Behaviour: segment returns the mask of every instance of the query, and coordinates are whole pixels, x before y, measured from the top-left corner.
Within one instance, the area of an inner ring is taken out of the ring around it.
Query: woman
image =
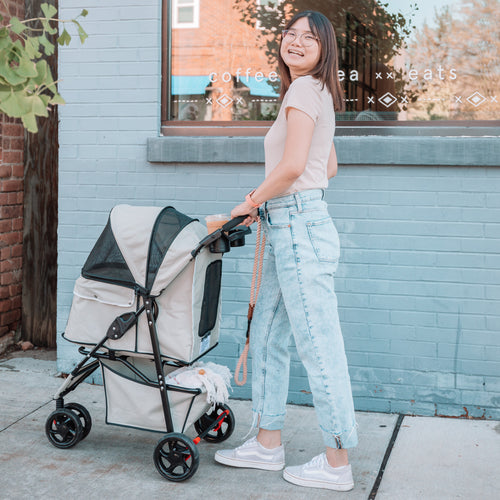
[[[254,425],[259,428],[258,435],[234,450],[219,450],[215,456],[215,460],[226,465],[280,471],[284,466],[284,450],[281,440],[288,390],[290,356],[288,346],[292,333],[301,360],[307,371],[319,424],[323,434],[326,451],[303,466],[285,468],[283,475],[286,480],[299,485],[345,491],[353,488],[352,472],[348,460],[347,449],[357,445],[357,435],[352,396],[342,335],[339,323],[333,278],[340,252],[338,235],[323,200],[324,190],[337,171],[337,161],[333,141],[335,125],[335,111],[343,108],[343,95],[338,78],[337,46],[332,25],[326,17],[317,12],[307,11],[294,16],[283,31],[279,55],[282,104],[278,117],[265,138],[265,180],[231,211],[231,217],[249,214],[244,223],[251,224],[260,215],[267,238],[268,253],[250,335],[252,358],[252,394]]]

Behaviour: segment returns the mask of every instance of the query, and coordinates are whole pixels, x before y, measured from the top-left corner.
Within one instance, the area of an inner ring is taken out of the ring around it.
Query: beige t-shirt
[[[276,167],[283,157],[285,146],[287,127],[286,108],[292,107],[304,112],[312,118],[315,124],[312,140],[305,169],[302,175],[286,190],[280,196],[308,189],[324,188],[328,187],[327,166],[335,130],[335,115],[332,97],[325,84],[323,88],[320,81],[309,75],[296,78],[291,84],[284,97],[278,116],[276,120],[266,135],[264,143],[265,153],[265,177]]]

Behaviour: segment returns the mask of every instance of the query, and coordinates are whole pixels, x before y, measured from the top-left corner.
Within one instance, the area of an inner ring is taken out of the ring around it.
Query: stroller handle
[[[226,232],[241,224],[248,216],[249,215],[243,215],[234,218],[230,220],[230,221],[223,225],[221,229]]]
[[[248,215],[244,215],[233,218],[229,221],[220,228],[213,232],[209,234],[205,238],[201,240],[197,247],[191,252],[192,258],[195,258],[202,248],[206,247],[213,243],[222,237],[228,239],[223,233],[227,233],[237,226],[241,224],[245,220]],[[245,234],[252,231],[246,228]]]

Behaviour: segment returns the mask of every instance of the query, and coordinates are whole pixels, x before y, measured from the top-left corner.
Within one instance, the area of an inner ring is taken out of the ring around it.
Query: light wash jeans
[[[334,288],[334,274],[337,267],[340,251],[338,234],[323,199],[323,189],[303,191],[270,200],[258,210],[267,240],[267,258],[264,265],[261,286],[251,325],[250,341],[252,356],[252,391],[254,426],[270,430],[281,430],[284,424],[289,382],[290,355],[289,350],[290,337],[293,333],[297,351],[306,370],[317,416],[326,446],[334,448],[352,448],[358,443],[352,395]],[[304,422],[305,431],[309,426],[308,422]]]

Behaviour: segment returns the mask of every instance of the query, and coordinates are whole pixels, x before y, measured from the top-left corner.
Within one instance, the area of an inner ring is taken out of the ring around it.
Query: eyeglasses
[[[296,30],[283,30],[282,33],[283,40],[287,42],[287,43],[291,43],[297,39],[298,36],[303,46],[307,47],[311,46],[319,41],[318,38],[309,32],[304,32],[299,34]]]

